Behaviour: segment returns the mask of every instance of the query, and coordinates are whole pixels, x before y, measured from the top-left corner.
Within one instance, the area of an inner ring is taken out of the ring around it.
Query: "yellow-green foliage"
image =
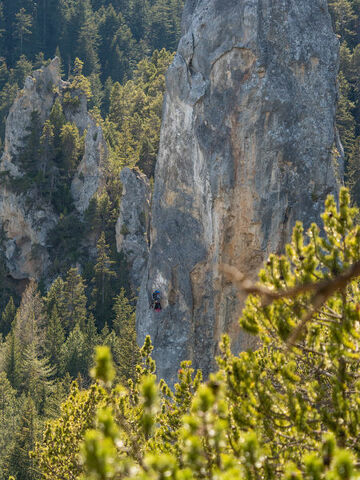
[[[138,65],[134,73],[133,79],[122,85],[116,82],[111,89],[109,114],[105,122],[105,130],[107,140],[111,146],[113,159],[119,167],[126,165],[132,167],[137,165],[149,176],[153,174],[154,167],[159,143],[163,96],[165,88],[165,73],[174,55],[164,49],[159,52],[155,51],[150,59],[144,59]]]
[[[90,80],[83,75],[83,71],[84,63],[77,57],[74,62],[73,75],[70,88],[73,90],[82,92],[86,97],[88,99],[90,99],[92,95]]]
[[[360,296],[358,278],[353,280],[326,298],[324,289],[300,289],[297,294],[283,296],[265,307],[258,296],[249,296],[241,322],[243,327],[259,335],[262,346],[257,352],[245,352],[236,357],[231,353],[229,338],[223,337],[217,372],[205,383],[201,383],[201,375],[194,372],[189,362],[183,362],[173,392],[163,380],[156,384],[155,364],[151,357],[152,345],[148,336],[141,351],[143,361],[127,387],[117,385],[110,387],[112,369],[109,352],[105,349],[98,352],[96,372],[99,382],[88,391],[74,392],[64,408],[62,417],[48,426],[43,442],[36,447],[35,456],[44,478],[55,480],[63,478],[94,479],[179,480],[202,479],[230,480],[354,480],[360,478],[357,466],[359,462],[360,410],[359,356]],[[318,226],[312,225],[305,237],[301,224],[295,226],[292,242],[281,257],[271,256],[259,277],[261,286],[276,292],[338,278],[360,259],[360,228],[353,223],[358,211],[350,207],[349,194],[345,189],[340,192],[339,210],[333,197],[327,198],[322,237]],[[305,316],[316,304],[319,308],[304,322]],[[85,404],[92,395],[95,399],[90,408]]]
[[[64,160],[63,162],[65,171],[69,174],[73,172],[77,166],[81,152],[83,147],[82,146],[84,139],[81,138],[78,130],[75,124],[69,123],[65,123],[62,127],[60,133],[60,138],[62,154]]]

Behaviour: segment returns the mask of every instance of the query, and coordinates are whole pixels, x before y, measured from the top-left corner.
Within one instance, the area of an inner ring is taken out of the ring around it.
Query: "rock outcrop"
[[[20,91],[16,99],[9,112],[6,123],[4,148],[4,152],[1,161],[1,171],[7,170],[14,176],[22,175],[18,167],[14,161],[18,153],[19,148],[23,147],[23,140],[27,130],[31,122],[31,115],[33,111],[37,111],[40,115],[40,119],[43,123],[50,113],[54,100],[54,96],[53,87],[61,85],[60,70],[60,61],[56,57],[47,67],[37,70],[30,76],[26,78],[23,90]]]
[[[79,165],[76,173],[72,181],[71,187],[71,191],[75,206],[80,213],[84,213],[93,197],[104,185],[104,178],[102,166],[108,155],[108,149],[101,126],[97,125],[93,119],[87,113],[87,124],[86,128],[87,132],[85,138],[85,148],[84,155]]]
[[[120,178],[122,185],[122,196],[120,208],[120,214],[116,226],[116,234],[117,252],[123,251],[129,266],[129,279],[134,293],[137,294],[146,266],[148,260],[149,244],[148,234],[149,230],[150,206],[151,192],[149,182],[146,176],[137,170],[132,170],[126,167],[120,172]]]
[[[49,65],[36,71],[26,79],[24,87],[19,93],[9,112],[6,124],[4,151],[1,160],[0,169],[4,176],[0,185],[0,226],[6,235],[3,245],[7,265],[10,275],[15,279],[40,278],[45,275],[50,264],[49,248],[47,242],[48,234],[57,224],[58,216],[49,202],[45,202],[42,197],[32,184],[26,191],[18,191],[12,187],[12,180],[24,176],[17,159],[19,150],[23,147],[26,133],[31,124],[31,112],[38,111],[42,125],[48,118],[56,99],[61,97],[63,92],[70,84],[61,80],[59,59],[55,58]],[[101,129],[88,112],[86,98],[80,92],[78,107],[64,109],[66,120],[75,124],[83,136],[86,129],[84,156],[72,181],[71,188],[75,206],[80,213],[84,212],[93,196],[103,183],[101,165],[107,155],[107,148]]]
[[[167,74],[167,89],[152,209],[151,250],[137,308],[137,326],[139,342],[149,333],[152,337],[159,376],[173,383],[181,360],[189,359],[207,375],[214,366],[213,360],[221,334],[226,331],[232,336],[234,350],[248,348],[249,341],[237,324],[243,303],[234,289],[221,274],[219,267],[222,263],[232,264],[252,279],[269,253],[282,251],[296,219],[306,224],[318,220],[326,195],[337,192],[339,180],[337,165],[332,153],[335,139],[336,78],[338,67],[338,43],[333,32],[326,0],[187,0],[183,18],[183,35],[174,61]],[[149,309],[149,299],[154,288],[162,291],[163,311],[159,314]]]

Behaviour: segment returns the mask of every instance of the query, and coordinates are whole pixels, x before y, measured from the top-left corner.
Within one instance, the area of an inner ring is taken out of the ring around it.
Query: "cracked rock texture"
[[[176,57],[167,74],[167,89],[152,209],[151,246],[148,265],[143,280],[137,310],[137,327],[140,345],[148,333],[152,337],[159,375],[173,384],[181,360],[189,359],[207,375],[214,366],[213,360],[221,334],[226,331],[231,335],[234,350],[238,351],[252,346],[249,339],[237,326],[243,303],[233,286],[226,282],[219,269],[221,263],[231,263],[252,279],[269,253],[282,251],[296,220],[303,220],[306,226],[318,220],[326,195],[337,192],[341,176],[341,159],[334,159],[332,154],[335,138],[336,77],[338,66],[338,43],[333,32],[326,0],[189,0],[185,6],[182,37]],[[163,299],[163,311],[157,314],[148,308],[153,289],[160,289]]]
[[[135,294],[137,294],[147,263],[149,251],[148,236],[150,212],[150,206],[151,194],[149,182],[146,176],[137,170],[124,167],[120,174],[120,178],[122,185],[122,196],[120,208],[120,214],[116,226],[116,234],[117,252],[123,251],[129,266],[129,277],[132,288]]]
[[[71,193],[74,200],[75,207],[80,213],[84,213],[88,206],[93,196],[103,187],[105,182],[102,169],[103,164],[108,155],[108,150],[105,138],[104,138],[101,126],[96,125],[96,123],[86,112],[87,126],[86,124],[85,148],[84,155],[77,169],[77,171],[72,181],[71,188]],[[82,122],[84,121],[82,117]]]
[[[58,216],[50,204],[45,202],[34,187],[30,186],[28,191],[17,193],[11,188],[11,182],[3,181],[0,186],[0,226],[6,235],[3,245],[7,265],[10,275],[16,280],[32,278],[38,279],[45,275],[49,266],[49,248],[47,244],[48,233],[55,227],[58,221]],[[68,84],[60,79],[60,61],[56,57],[49,65],[36,71],[26,79],[24,87],[19,93],[10,110],[6,124],[4,151],[1,159],[0,170],[9,174],[10,178],[21,177],[23,173],[16,159],[18,150],[23,146],[23,140],[31,120],[31,113],[35,111],[39,112],[42,123],[48,118],[57,96],[61,96]],[[101,187],[103,182],[101,168],[102,161],[107,154],[106,144],[101,129],[87,112],[86,99],[81,94],[77,110],[64,110],[67,121],[75,123],[82,135],[86,131],[84,156],[72,181],[71,190],[77,210],[82,214],[89,204],[90,199]]]

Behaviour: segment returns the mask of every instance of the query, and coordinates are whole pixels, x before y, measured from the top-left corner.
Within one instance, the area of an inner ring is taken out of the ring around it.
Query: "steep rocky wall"
[[[45,275],[50,263],[48,240],[48,234],[57,224],[58,216],[49,202],[45,202],[35,187],[31,185],[26,191],[16,192],[11,186],[11,179],[24,175],[17,161],[18,150],[24,145],[24,138],[31,122],[31,112],[38,111],[42,124],[48,118],[55,101],[70,84],[61,80],[59,59],[55,58],[49,65],[36,71],[26,79],[24,87],[19,93],[10,110],[6,123],[4,151],[1,159],[0,170],[10,176],[1,178],[0,191],[0,226],[6,235],[3,245],[7,265],[10,275],[16,280],[32,278],[38,279]],[[79,91],[79,105],[75,108],[65,109],[66,121],[76,124],[82,136],[86,130],[84,155],[72,180],[71,191],[76,209],[81,213],[85,211],[93,195],[102,187],[103,181],[101,165],[108,153],[106,143],[101,129],[87,111],[87,101]]]
[[[341,167],[341,159],[334,159],[336,87],[338,60],[338,44],[332,29],[326,0],[191,0],[186,3],[183,21],[183,34],[176,57],[167,74],[167,89],[153,201],[150,257],[137,308],[137,327],[140,344],[149,333],[154,343],[159,375],[173,383],[180,360],[190,359],[207,374],[213,367],[213,360],[221,332],[231,333],[234,350],[240,350],[249,346],[249,340],[236,324],[242,308],[242,300],[219,272],[220,263],[230,263],[253,279],[268,253],[281,251],[296,220],[301,219],[307,225],[318,218],[327,194],[337,191]],[[150,294],[156,288],[162,291],[164,310],[159,314],[149,309]]]
[[[84,155],[78,167],[71,184],[71,191],[75,206],[80,213],[84,213],[94,195],[103,187],[105,182],[102,167],[108,155],[108,149],[101,126],[97,125],[94,119],[89,116],[86,111],[84,116],[87,120],[86,128],[85,145]]]
[[[133,292],[137,295],[148,259],[149,249],[148,235],[150,212],[150,200],[151,194],[149,182],[146,176],[136,169],[132,170],[126,167],[120,172],[120,178],[122,185],[122,196],[119,217],[116,226],[116,235],[117,251],[125,254],[129,268],[129,278]]]

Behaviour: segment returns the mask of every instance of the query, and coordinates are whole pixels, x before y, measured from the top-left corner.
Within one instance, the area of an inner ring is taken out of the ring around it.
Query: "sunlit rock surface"
[[[5,174],[0,185],[0,225],[5,236],[3,246],[7,265],[10,275],[16,280],[32,278],[38,279],[46,275],[50,262],[48,239],[48,234],[57,224],[58,216],[49,202],[45,200],[34,184],[24,191],[13,189],[11,180],[24,175],[17,159],[19,149],[23,146],[25,137],[31,124],[31,112],[37,111],[43,124],[48,117],[57,97],[61,96],[68,83],[61,80],[59,59],[55,58],[49,65],[36,71],[26,79],[24,87],[19,93],[10,110],[6,123],[4,151],[1,159],[0,170]],[[85,97],[80,94],[78,108],[64,109],[67,122],[75,123],[81,135],[85,135],[85,144],[84,155],[71,183],[71,191],[76,209],[81,213],[85,211],[92,197],[103,186],[103,176],[101,166],[108,153],[102,131],[88,112]]]
[[[333,32],[326,0],[189,0],[186,5],[183,20],[183,34],[176,57],[167,74],[167,89],[152,209],[150,257],[143,281],[137,309],[137,327],[140,345],[148,333],[152,337],[159,376],[173,383],[181,360],[189,359],[207,375],[214,366],[213,360],[221,334],[226,331],[231,335],[234,350],[246,349],[252,344],[238,326],[243,300],[221,274],[219,267],[222,263],[230,263],[253,279],[269,252],[281,252],[297,219],[308,225],[319,218],[326,195],[337,192],[342,173],[341,160],[334,160],[336,85],[338,62],[338,43]],[[148,308],[153,289],[159,289],[162,294],[163,311],[159,314]]]
[[[146,176],[137,170],[132,170],[126,167],[121,171],[120,178],[122,185],[122,196],[120,208],[120,214],[116,226],[116,240],[118,252],[123,252],[129,265],[129,278],[134,294],[137,294],[147,264],[149,249],[149,241],[148,237],[151,193],[149,182]]]

